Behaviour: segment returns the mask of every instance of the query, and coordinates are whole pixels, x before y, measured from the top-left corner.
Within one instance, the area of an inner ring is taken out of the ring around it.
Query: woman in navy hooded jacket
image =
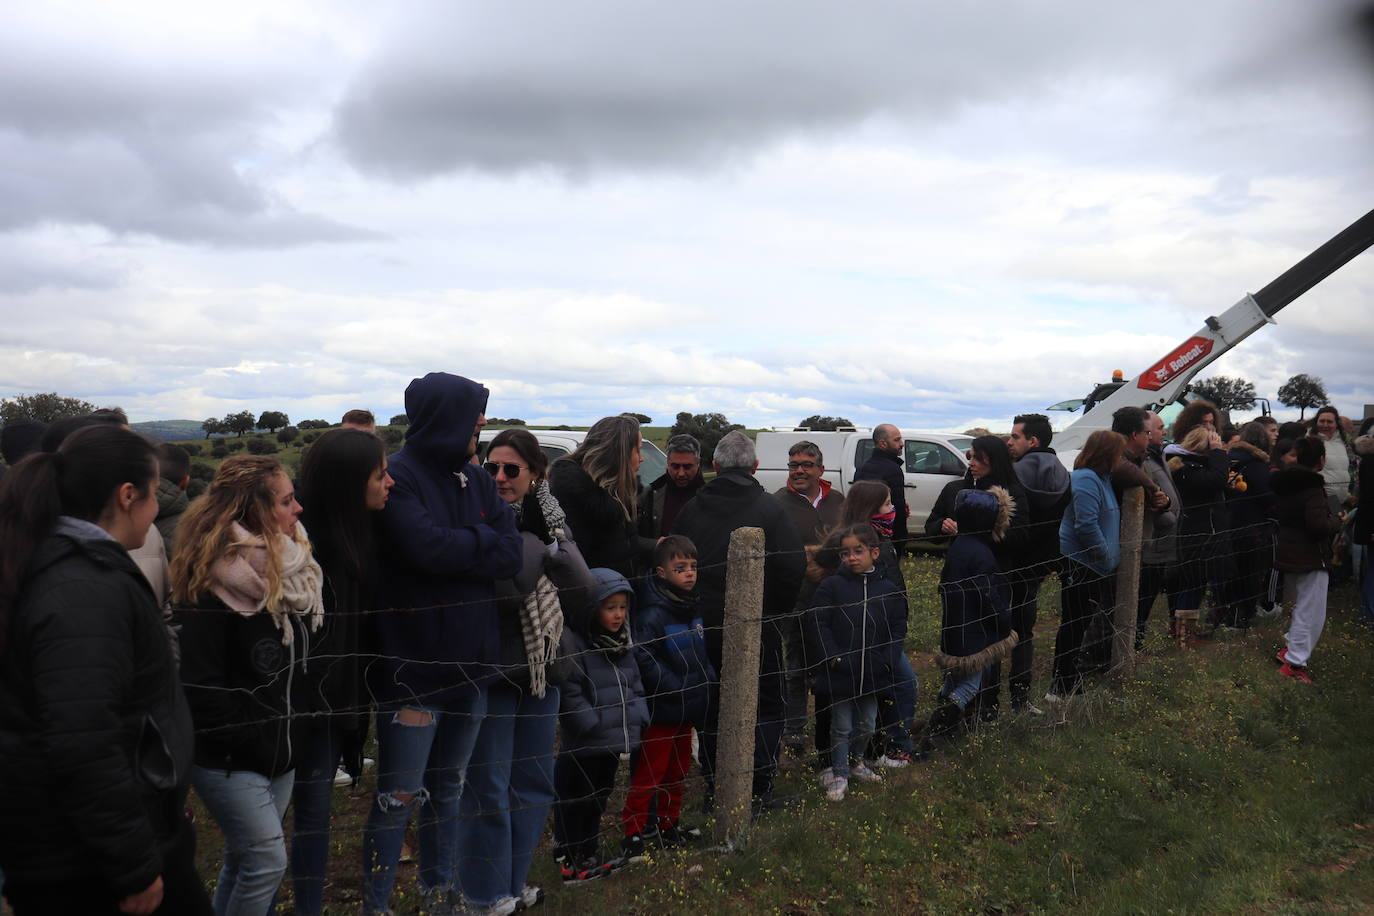
[[[363,841],[364,871],[363,912],[386,912],[406,826],[413,807],[419,807],[420,884],[430,903],[445,904],[453,883],[462,774],[472,754],[486,702],[486,689],[499,667],[499,627],[495,594],[495,580],[512,578],[522,567],[523,547],[512,510],[498,496],[492,477],[471,462],[484,421],[488,390],[472,380],[445,373],[431,373],[409,384],[405,398],[409,423],[405,447],[392,458],[389,469],[395,483],[381,518],[380,612],[373,616],[373,642],[379,655],[368,662],[368,683],[377,702],[378,777],[376,803],[371,807]]]

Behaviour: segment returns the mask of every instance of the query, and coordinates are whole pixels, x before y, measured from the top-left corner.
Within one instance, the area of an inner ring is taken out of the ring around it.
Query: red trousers
[[[687,723],[649,725],[643,732],[622,815],[624,835],[629,836],[643,832],[648,823],[651,807],[656,806],[657,824],[660,829],[675,826],[679,820],[685,780],[691,764],[691,743],[692,725]]]

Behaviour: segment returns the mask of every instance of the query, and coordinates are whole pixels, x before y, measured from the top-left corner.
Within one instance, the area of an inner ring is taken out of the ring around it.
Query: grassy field
[[[1103,683],[1056,714],[986,725],[940,757],[856,790],[841,804],[825,802],[805,764],[780,775],[780,790],[800,796],[800,808],[766,816],[743,850],[726,854],[703,850],[668,854],[586,886],[562,888],[547,854],[538,857],[530,880],[546,888],[548,912],[821,914],[873,911],[896,913],[1287,913],[1374,912],[1374,833],[1367,827],[1374,805],[1373,637],[1351,623],[1356,597],[1350,587],[1333,591],[1331,621],[1313,662],[1314,688],[1278,677],[1271,655],[1281,643],[1282,622],[1264,621],[1247,637],[1212,641],[1200,649],[1181,653],[1167,646],[1160,621],[1133,677],[1123,683]],[[909,647],[921,680],[921,713],[932,707],[936,673],[929,660],[937,628],[934,589],[940,560],[917,556],[905,566],[914,601]],[[337,789],[331,912],[356,912],[358,843],[368,797]],[[209,879],[218,867],[218,838],[208,818],[200,817],[202,873]],[[402,866],[397,912],[414,912],[414,867]],[[1041,640],[1052,639],[1057,603],[1052,582],[1041,603]],[[617,840],[608,815],[607,847]]]

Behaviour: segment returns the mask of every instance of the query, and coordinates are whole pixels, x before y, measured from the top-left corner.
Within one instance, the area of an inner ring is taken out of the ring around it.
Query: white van
[[[827,478],[840,493],[846,492],[858,469],[871,455],[875,447],[870,428],[845,428],[835,431],[815,431],[804,428],[783,427],[760,432],[755,440],[759,467],[756,476],[765,489],[772,492],[786,485],[788,452],[795,443],[804,440],[812,441],[822,450]],[[907,529],[913,535],[921,534],[926,519],[945,484],[964,475],[968,464],[965,453],[972,443],[972,437],[902,429],[905,442],[905,493],[910,512]]]
[[[550,465],[559,458],[571,453],[582,443],[587,434],[585,430],[559,430],[527,428],[536,438]],[[645,439],[641,448],[643,459],[638,474],[642,485],[647,486],[654,480],[666,473],[667,465],[666,455],[654,444]],[[479,460],[484,462],[489,444],[502,429],[484,428],[479,437]]]

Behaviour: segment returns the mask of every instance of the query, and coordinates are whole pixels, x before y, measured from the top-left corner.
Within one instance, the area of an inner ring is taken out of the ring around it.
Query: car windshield
[[[667,457],[658,447],[644,438],[641,448],[641,453],[643,460],[638,472],[639,478],[642,486],[647,486],[667,472]]]

